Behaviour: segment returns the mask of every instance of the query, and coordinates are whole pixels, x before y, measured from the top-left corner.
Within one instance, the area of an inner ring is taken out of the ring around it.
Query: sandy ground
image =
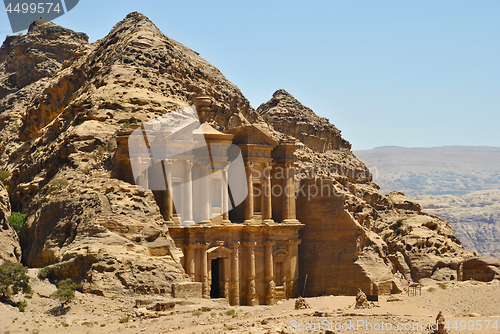
[[[147,299],[152,297],[135,295],[125,296],[112,295],[106,297],[77,293],[75,299],[62,314],[55,314],[60,304],[48,297],[56,288],[47,280],[43,281],[33,278],[32,283],[35,292],[24,313],[12,306],[0,304],[0,333],[184,333],[369,333],[428,333],[426,328],[430,322],[434,322],[437,314],[441,310],[451,326],[450,333],[500,333],[500,315],[500,281],[486,283],[470,281],[464,282],[449,282],[443,285],[431,280],[425,280],[421,295],[409,296],[405,293],[391,296],[380,296],[378,305],[368,309],[354,309],[354,296],[325,296],[305,299],[312,308],[298,310],[294,309],[295,300],[283,300],[272,306],[263,305],[252,307],[244,306],[230,307],[225,299],[199,299],[193,300],[163,299],[176,302],[172,309],[160,311],[149,311],[136,305],[136,299]]]

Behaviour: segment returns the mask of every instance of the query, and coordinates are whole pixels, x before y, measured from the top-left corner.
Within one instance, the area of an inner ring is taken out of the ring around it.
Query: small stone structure
[[[433,329],[432,334],[445,334],[450,332],[445,328],[446,321],[443,316],[441,311],[440,311],[436,318],[437,327],[438,327],[437,329]]]
[[[363,308],[361,309],[368,308],[369,308],[369,305],[366,294],[360,289],[358,289],[358,292],[355,298],[356,300],[355,308],[358,309]]]
[[[201,282],[181,282],[177,283],[172,284],[172,297],[177,298],[202,298],[202,286]]]
[[[305,309],[310,308],[310,306],[306,301],[306,300],[299,296],[297,300],[295,302],[295,309],[297,310],[301,309]]]

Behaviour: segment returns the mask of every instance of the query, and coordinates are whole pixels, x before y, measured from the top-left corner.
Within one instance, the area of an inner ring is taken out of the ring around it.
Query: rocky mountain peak
[[[324,152],[331,149],[339,150],[342,149],[350,150],[351,144],[342,138],[338,129],[326,118],[318,116],[309,108],[304,105],[284,89],[280,89],[274,93],[272,99],[260,106],[257,111],[265,120],[271,123],[275,129],[289,135],[291,135],[302,141],[308,147],[318,152]]]
[[[79,47],[88,43],[88,36],[83,33],[74,32],[73,30],[59,26],[47,20],[40,19],[33,22],[30,26],[27,35],[23,34],[8,36],[0,49],[0,98],[13,91],[20,89],[33,83],[43,78],[50,77],[62,68],[64,62],[72,58]]]

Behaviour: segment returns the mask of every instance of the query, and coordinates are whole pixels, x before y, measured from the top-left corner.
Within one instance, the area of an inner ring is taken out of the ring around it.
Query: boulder
[[[462,277],[462,280],[474,280],[486,282],[492,281],[494,279],[500,280],[500,260],[496,258],[492,257],[484,256],[480,256],[476,257],[473,257],[466,259],[460,263],[460,269]]]

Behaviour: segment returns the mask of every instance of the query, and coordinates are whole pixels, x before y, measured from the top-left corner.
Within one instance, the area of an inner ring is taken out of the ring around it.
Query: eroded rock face
[[[8,194],[5,188],[0,181],[0,265],[3,261],[20,262],[21,258],[21,248],[19,243],[19,239],[16,233],[10,225],[7,218],[11,215],[11,211],[9,199]]]
[[[465,260],[461,263],[459,267],[459,271],[462,276],[462,280],[474,280],[488,282],[494,279],[500,280],[500,260],[496,258],[492,257],[483,256],[481,257],[475,257],[469,258]]]
[[[382,218],[376,226],[376,230],[388,244],[390,252],[402,254],[411,270],[413,280],[418,280],[425,277],[458,279],[457,266],[463,259],[473,256],[472,252],[465,250],[454,234],[450,225],[447,221],[421,211],[419,204],[407,198],[400,192],[393,192],[388,194],[388,199],[395,209],[381,213]],[[448,268],[453,270],[455,274],[445,275],[439,272],[444,268]]]
[[[78,33],[45,20],[37,20],[30,27],[26,35],[15,35],[7,37],[0,50],[0,71],[5,75],[0,82],[0,98],[4,97],[6,93],[20,89],[43,78],[49,77],[59,71],[65,62],[69,62],[71,58],[75,55],[75,51],[83,44],[88,43],[88,36],[83,33]]]
[[[101,294],[108,292],[136,291],[171,294],[174,283],[188,280],[179,261],[181,253],[174,245],[158,209],[151,192],[123,182],[102,177],[87,177],[74,173],[72,179],[68,173],[69,185],[63,189],[45,187],[35,198],[28,211],[28,218],[22,233],[23,258],[27,265],[33,267],[49,266],[54,277],[69,277],[78,282],[83,291]]]
[[[297,200],[297,209],[298,219],[306,225],[300,230],[301,243],[299,255],[300,277],[299,282],[304,282],[307,273],[306,295],[311,296],[334,294],[355,295],[360,288],[370,294],[385,293],[397,293],[403,290],[398,277],[393,275],[393,268],[388,258],[387,246],[380,236],[361,225],[345,207],[345,203],[354,197],[340,184],[333,181],[327,182],[323,180],[302,180],[301,185],[321,187],[331,186],[336,192],[330,195],[314,196],[308,199],[300,194]]]
[[[178,50],[186,47],[169,40],[145,17],[136,13],[116,25],[108,37],[92,45],[85,44],[80,35],[63,29],[59,42],[75,41],[76,48],[73,53],[60,54],[64,66],[54,70],[50,78],[31,78],[36,81],[20,89],[16,86],[13,93],[0,101],[4,107],[0,116],[6,131],[2,131],[0,146],[7,148],[2,152],[1,167],[14,171],[8,181],[12,192],[12,202],[15,210],[27,213],[27,222],[22,234],[24,263],[36,267],[50,266],[53,278],[71,277],[83,290],[102,294],[108,291],[133,291],[171,293],[173,283],[189,281],[179,262],[180,250],[174,246],[151,192],[110,177],[116,166],[112,158],[117,148],[114,139],[125,121],[132,123],[148,120],[160,114],[189,104],[183,93],[186,88],[177,83],[179,97],[164,97],[162,88],[152,89],[155,78],[168,77],[159,71],[159,65],[169,63],[168,59],[151,61],[150,57],[160,54],[165,58],[179,56],[183,67],[188,59],[198,57],[192,50],[188,56]],[[10,41],[2,48],[12,57],[17,56],[12,46],[16,43],[16,49],[28,48],[35,35],[39,43],[55,44],[49,40],[55,31],[61,32],[60,26],[44,25],[32,28],[26,37]],[[11,58],[3,58],[2,68],[19,66],[22,72],[23,62],[9,62]],[[22,93],[26,101],[20,104],[10,103]],[[117,89],[129,95],[116,97]],[[217,70],[214,75],[224,79]],[[45,76],[49,71],[40,71]],[[48,36],[44,41],[40,36]]]

